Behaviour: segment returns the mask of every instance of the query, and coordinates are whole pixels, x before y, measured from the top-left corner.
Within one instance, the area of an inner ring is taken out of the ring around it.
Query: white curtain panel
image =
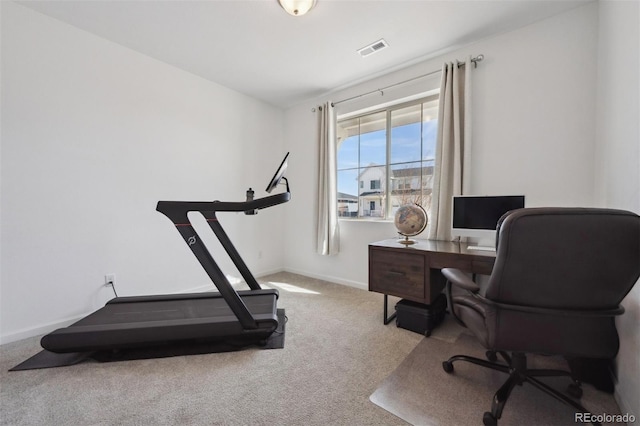
[[[332,255],[339,253],[339,229],[337,211],[337,156],[336,133],[336,119],[335,110],[330,101],[318,108],[318,135],[319,157],[317,231],[317,253],[323,255]]]
[[[439,105],[439,124],[437,137],[430,223],[428,238],[432,240],[452,240],[451,220],[452,212],[452,196],[468,194],[470,185],[471,117],[470,106],[471,85],[470,78],[473,66],[470,55],[466,61],[464,67],[454,63],[444,63],[442,70],[441,87]]]

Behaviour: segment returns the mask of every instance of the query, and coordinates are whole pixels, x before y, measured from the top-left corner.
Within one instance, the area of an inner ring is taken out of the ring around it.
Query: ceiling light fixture
[[[278,0],[278,2],[283,9],[288,13],[294,16],[301,16],[305,14],[311,10],[315,5],[317,0]]]

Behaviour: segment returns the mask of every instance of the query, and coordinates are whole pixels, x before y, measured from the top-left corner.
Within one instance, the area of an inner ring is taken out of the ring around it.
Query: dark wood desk
[[[369,244],[369,291],[378,292],[384,294],[384,323],[387,324],[395,318],[395,312],[391,317],[387,316],[387,309],[388,294],[424,304],[430,304],[444,288],[446,281],[440,270],[447,267],[452,267],[476,274],[490,274],[495,260],[495,252],[488,251],[468,250],[466,243],[461,243],[443,241],[417,240],[416,244],[406,246],[399,243],[397,239],[390,239]]]

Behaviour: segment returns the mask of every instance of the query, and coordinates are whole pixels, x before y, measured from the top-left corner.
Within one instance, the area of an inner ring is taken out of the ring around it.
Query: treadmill
[[[218,221],[216,212],[244,212],[249,215],[256,214],[258,210],[284,203],[290,200],[290,189],[284,174],[287,167],[288,152],[265,190],[270,194],[283,180],[287,186],[285,192],[253,200],[253,190],[247,191],[247,202],[227,202],[159,201],[156,210],[168,217],[172,222],[217,288],[219,292],[123,297],[117,297],[107,302],[104,307],[68,327],[56,330],[41,338],[41,345],[45,350],[55,353],[95,352],[133,348],[160,347],[176,343],[205,342],[227,342],[233,345],[244,346],[255,344],[263,344],[277,330],[284,317],[283,311],[279,322],[277,305],[278,291],[274,289],[262,289],[242,259]],[[213,258],[188,218],[188,212],[200,212],[251,289],[236,292]]]

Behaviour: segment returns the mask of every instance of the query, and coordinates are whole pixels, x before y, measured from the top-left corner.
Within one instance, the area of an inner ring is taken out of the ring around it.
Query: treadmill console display
[[[265,192],[270,193],[278,185],[283,178],[288,165],[287,160],[289,155],[288,151],[283,160],[274,175],[267,187]]]

